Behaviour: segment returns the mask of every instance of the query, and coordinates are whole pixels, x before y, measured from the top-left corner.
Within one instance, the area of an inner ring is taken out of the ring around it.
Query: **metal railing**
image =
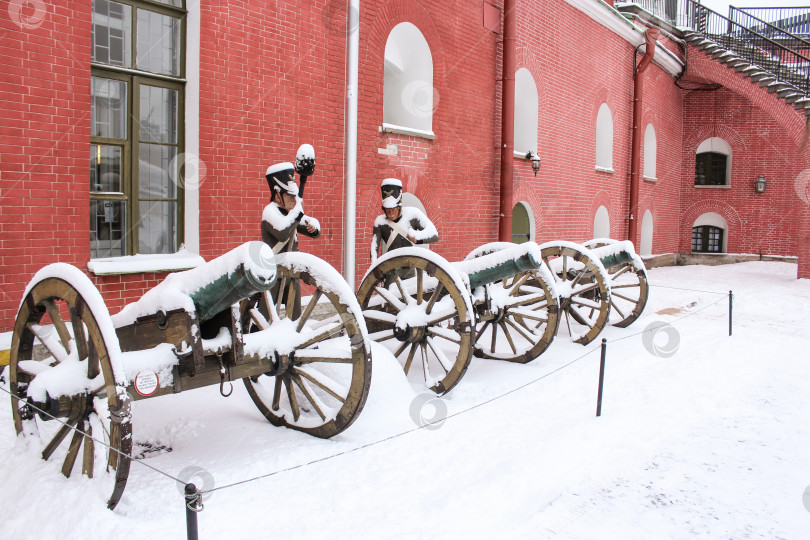
[[[729,5],[729,19],[762,35],[779,42],[789,48],[805,51],[810,47],[810,32],[808,32],[808,17],[810,13],[806,13],[802,16],[795,16],[780,19],[778,14],[770,13],[762,13],[765,8],[757,8],[757,12],[773,20],[767,20],[749,12],[749,8],[737,8]],[[775,8],[780,11],[784,8]]]
[[[733,20],[732,10],[736,12],[743,12],[758,19],[789,33],[807,38],[810,37],[810,7],[754,7],[736,8],[730,5],[729,12],[729,18]]]
[[[754,21],[753,17],[748,23],[757,22],[750,26],[726,17],[693,0],[633,0],[629,3],[637,5],[661,19],[677,27],[699,33],[751,64],[755,65],[772,74],[779,81],[790,84],[803,92],[805,96],[810,95],[810,43],[805,44],[803,39],[783,31],[776,38],[777,27],[771,23]],[[797,17],[800,15],[792,14],[787,17]],[[801,40],[796,42],[793,38]]]

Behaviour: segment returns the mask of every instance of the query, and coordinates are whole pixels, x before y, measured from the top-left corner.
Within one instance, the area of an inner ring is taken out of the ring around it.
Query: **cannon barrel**
[[[256,293],[270,290],[275,282],[275,275],[270,279],[265,279],[252,270],[245,263],[241,263],[230,271],[221,275],[189,295],[194,303],[199,321],[203,322],[212,318],[217,314],[243,299],[251,296]]]
[[[623,241],[591,249],[591,252],[598,258],[605,268],[609,268],[634,261],[635,254],[634,247],[632,243],[628,241]]]
[[[536,269],[542,265],[542,258],[540,248],[533,241],[518,245],[475,258],[455,263],[456,268],[468,275],[471,289],[512,276],[524,271]]]

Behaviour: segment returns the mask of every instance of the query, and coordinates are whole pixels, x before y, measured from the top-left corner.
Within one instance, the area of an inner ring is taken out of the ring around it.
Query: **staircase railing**
[[[729,19],[762,35],[779,42],[790,49],[799,49],[806,52],[810,49],[810,33],[808,33],[808,13],[801,15],[794,15],[781,19],[777,13],[768,13],[769,22],[750,12],[748,8],[737,8],[729,5]],[[762,13],[765,8],[756,8],[755,13]],[[781,11],[781,7],[772,9]]]
[[[736,8],[730,5],[730,10],[741,11],[777,27],[786,32],[806,38],[810,37],[810,7],[754,7]],[[734,19],[730,11],[729,18]]]

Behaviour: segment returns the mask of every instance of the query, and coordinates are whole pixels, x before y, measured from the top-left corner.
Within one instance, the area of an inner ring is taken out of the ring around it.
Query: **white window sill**
[[[611,174],[615,174],[615,170],[611,169],[613,168],[608,168],[597,166],[596,165],[595,170],[598,172],[608,173]]]
[[[729,189],[732,187],[729,185],[694,185],[695,188],[700,189]]]
[[[385,123],[384,122],[380,128],[380,132],[387,133],[392,133],[413,136],[430,140],[434,140],[436,137],[433,131],[423,130],[408,127]]]
[[[206,262],[200,255],[183,250],[173,254],[140,255],[107,258],[91,259],[87,265],[89,271],[96,275],[117,275],[150,272],[170,272],[194,268]]]
[[[530,160],[532,158],[527,158],[527,155],[528,151],[524,152],[523,151],[513,150],[513,157],[526,160]],[[533,151],[530,152],[534,155]]]
[[[643,179],[644,181],[652,183],[657,183],[657,178],[652,177],[648,177],[644,176]]]

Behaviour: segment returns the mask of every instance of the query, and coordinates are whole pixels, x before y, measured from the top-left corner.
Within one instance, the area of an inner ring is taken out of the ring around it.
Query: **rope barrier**
[[[129,460],[133,463],[138,463],[177,482],[182,485],[186,485],[186,482],[179,479],[166,472],[159,469],[140,460],[133,459],[131,455],[126,454],[115,448],[103,441],[89,435],[81,429],[70,425],[58,418],[26,401],[26,399],[16,395],[9,390],[5,389],[0,384],[0,390],[21,401],[26,402],[26,405],[40,413],[47,416],[68,428],[83,435],[125,458]]]
[[[662,324],[653,328],[647,328],[640,332],[614,339],[609,342],[613,343],[641,335],[645,333],[655,331],[665,326],[674,324],[686,318],[696,314],[727,299],[725,298],[721,298],[701,308],[686,314],[670,322],[662,322]],[[729,293],[722,293],[726,295]]]
[[[667,289],[681,290],[693,292],[727,295],[727,292],[710,291],[686,288],[666,286],[660,285],[649,284],[650,287],[664,288]]]
[[[353,453],[412,433],[429,427],[446,420],[466,413],[523,389],[571,365],[598,350],[600,347],[596,347],[565,364],[535,379],[494,397],[463,410],[454,413],[442,418],[400,433],[341,452],[313,460],[309,462],[296,465],[251,478],[220,486],[208,490],[200,491],[203,495],[241,485],[322,462]]]

